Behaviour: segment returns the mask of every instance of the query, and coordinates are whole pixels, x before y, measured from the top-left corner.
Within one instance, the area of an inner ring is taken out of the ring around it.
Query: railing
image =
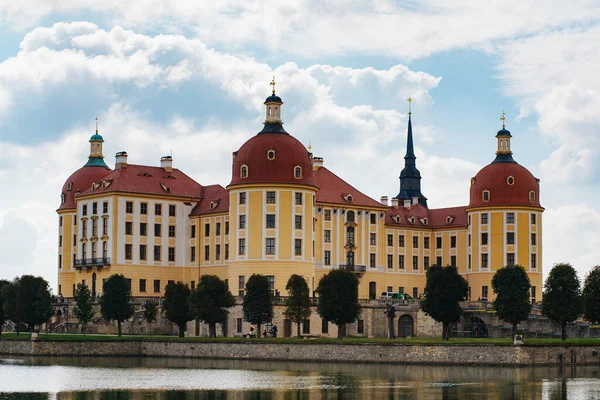
[[[358,273],[365,273],[367,268],[366,267],[365,265],[355,265],[346,264],[342,265],[339,265],[339,268],[342,269],[346,269],[346,270]]]
[[[105,267],[110,265],[111,261],[110,257],[98,257],[94,258],[78,259],[74,260],[74,265],[73,265],[75,269],[87,268],[98,267]]]

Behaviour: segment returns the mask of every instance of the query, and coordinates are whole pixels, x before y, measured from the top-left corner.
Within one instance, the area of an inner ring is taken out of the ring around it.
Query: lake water
[[[556,367],[518,368],[478,367],[454,367],[402,365],[346,364],[175,359],[155,358],[54,358],[0,357],[0,400],[89,400],[163,400],[279,399],[283,400],[314,399],[600,399],[600,366],[591,366],[561,369]]]

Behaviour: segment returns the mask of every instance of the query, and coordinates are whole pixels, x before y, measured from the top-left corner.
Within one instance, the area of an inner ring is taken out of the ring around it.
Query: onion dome
[[[496,136],[498,144],[495,160],[477,173],[475,177],[471,179],[470,198],[469,207],[514,206],[520,206],[541,207],[539,200],[539,179],[535,178],[529,170],[519,164],[513,159],[510,145],[511,133],[505,128],[504,124]],[[504,112],[502,118],[504,123]]]

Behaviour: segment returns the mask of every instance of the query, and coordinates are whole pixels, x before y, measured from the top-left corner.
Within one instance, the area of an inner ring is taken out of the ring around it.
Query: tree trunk
[[[259,338],[262,336],[261,328],[261,326],[262,328],[261,323],[257,323],[257,328],[256,337]]]
[[[447,323],[444,322],[442,328],[442,340],[446,340],[446,336],[448,327]]]
[[[152,324],[150,321],[149,326],[149,335],[152,336]]]
[[[3,329],[2,331],[3,326],[3,322],[1,320],[0,322],[0,336],[2,335]]]
[[[562,321],[561,324],[561,340],[565,340],[567,339],[567,335],[566,328],[567,323],[566,321]]]
[[[216,323],[209,323],[209,337],[211,338],[215,338],[216,336]]]
[[[195,335],[196,337],[200,336],[200,321],[201,320],[197,319],[195,321]],[[209,337],[213,337],[211,336],[210,335],[210,330],[209,332]]]
[[[301,333],[300,322],[298,322],[297,325],[297,337],[300,338],[301,338]]]
[[[82,324],[82,328],[81,331],[82,329],[82,333],[85,337],[86,331],[86,325]]]
[[[337,338],[341,340],[342,338],[343,340],[343,328],[344,324],[338,324],[338,336]]]
[[[180,338],[184,338],[185,326],[186,325],[185,322],[178,325],[179,332],[179,336]]]
[[[513,323],[512,328],[512,333],[513,335],[516,334],[517,330],[517,327],[518,323]]]
[[[116,321],[118,322],[118,337],[121,337],[122,333],[121,328],[121,320]]]

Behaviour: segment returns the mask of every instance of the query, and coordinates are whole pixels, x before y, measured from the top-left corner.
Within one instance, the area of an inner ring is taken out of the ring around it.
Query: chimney
[[[165,169],[166,172],[172,172],[172,164],[173,160],[171,156],[163,156],[160,161],[161,161],[161,168]]]
[[[385,206],[388,206],[388,197],[386,196],[382,196],[380,199],[380,203]]]
[[[409,199],[405,199],[404,202],[404,207],[409,210],[411,209],[411,200]]]
[[[124,150],[120,152],[116,153],[116,156],[115,169],[127,168],[127,154]]]
[[[398,207],[399,202],[398,198],[392,198],[392,206],[394,207]]]
[[[324,162],[322,157],[313,157],[312,162],[313,167],[313,171],[315,171],[322,167]]]

